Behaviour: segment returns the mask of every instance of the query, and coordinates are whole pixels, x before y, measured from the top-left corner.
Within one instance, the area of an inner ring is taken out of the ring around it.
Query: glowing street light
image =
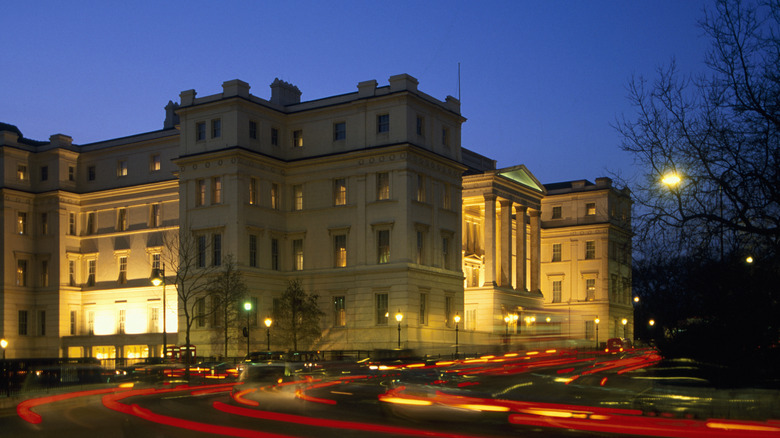
[[[401,322],[403,318],[403,314],[401,313],[399,309],[395,316],[396,321],[397,319],[398,325],[398,347],[400,350],[401,346]]]
[[[7,359],[6,358],[6,349],[8,345],[8,341],[5,339],[1,339],[0,342],[0,347],[2,348],[3,352],[3,360]]]
[[[628,322],[626,318],[623,318],[621,321],[622,324],[624,329],[624,337],[628,337],[626,336],[627,322]]]
[[[163,329],[163,341],[162,358],[165,359],[167,355],[167,320],[166,316],[167,312],[165,285],[166,287],[165,276],[165,266],[163,262],[160,268],[153,268],[151,274],[150,281],[154,286],[158,286],[162,285],[162,297]]]
[[[268,316],[264,321],[264,323],[267,328],[267,348],[270,353],[270,327],[272,324],[272,319]]]
[[[600,319],[597,316],[594,321],[595,325],[596,341],[596,346],[597,350],[599,347],[599,343],[598,338],[599,340],[599,335],[598,335]]]
[[[250,325],[249,323],[250,313],[252,309],[252,305],[251,301],[245,301],[243,305],[244,309],[246,312],[246,327],[244,333],[247,339],[247,346],[246,344],[247,352],[247,357],[250,352]]]
[[[668,172],[670,173],[667,173],[662,177],[661,182],[666,185],[671,187],[675,186],[681,182],[682,178],[677,173],[673,172]]]
[[[461,319],[461,318],[457,313],[454,317],[455,327],[455,342],[456,340],[455,349],[455,354],[456,360],[458,357],[458,325]]]

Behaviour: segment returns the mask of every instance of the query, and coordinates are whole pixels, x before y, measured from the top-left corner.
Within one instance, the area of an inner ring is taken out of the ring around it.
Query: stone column
[[[526,247],[527,231],[526,233],[527,215],[527,207],[522,205],[515,205],[516,223],[516,289],[522,291],[526,290],[527,281],[526,262],[527,256]]]
[[[496,195],[492,194],[484,194],[485,205],[484,232],[485,267],[484,286],[496,286],[496,199]]]
[[[533,209],[529,211],[530,223],[530,291],[536,293],[540,292],[540,260],[541,244],[540,221],[540,211]]]
[[[499,248],[500,252],[498,257],[499,267],[499,278],[498,276],[499,286],[512,288],[512,252],[511,248],[512,232],[512,201],[506,200],[500,200],[499,203],[501,207],[500,222],[500,243]]]

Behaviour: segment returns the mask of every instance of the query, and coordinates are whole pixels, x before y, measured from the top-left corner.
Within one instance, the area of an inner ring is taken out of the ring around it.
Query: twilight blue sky
[[[675,57],[682,71],[700,71],[708,42],[696,24],[709,0],[533,1],[253,1],[36,1],[10,0],[3,3],[0,39],[0,121],[17,125],[25,137],[45,141],[53,133],[69,134],[77,145],[161,129],[168,100],[178,101],[180,91],[193,88],[202,96],[221,92],[222,81],[238,78],[250,83],[252,94],[269,99],[269,85],[277,76],[300,87],[303,101],[356,91],[357,82],[374,79],[384,86],[391,75],[407,73],[419,79],[419,89],[443,101],[447,95],[458,96],[458,62],[461,66],[462,115],[469,120],[462,127],[462,145],[497,160],[500,168],[523,163],[544,183],[595,177],[617,172],[627,178],[636,173],[631,157],[619,150],[620,138],[611,125],[620,114],[633,115],[626,97],[626,85],[633,74],[655,79],[655,70]]]

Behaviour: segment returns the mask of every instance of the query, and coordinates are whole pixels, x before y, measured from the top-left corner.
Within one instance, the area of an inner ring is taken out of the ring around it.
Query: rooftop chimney
[[[180,123],[179,117],[175,112],[179,107],[179,105],[169,100],[168,104],[165,106],[165,110],[166,116],[164,122],[164,129],[171,129]]]
[[[301,91],[295,86],[279,79],[275,78],[274,82],[270,85],[272,92],[270,102],[283,106],[300,103]]]

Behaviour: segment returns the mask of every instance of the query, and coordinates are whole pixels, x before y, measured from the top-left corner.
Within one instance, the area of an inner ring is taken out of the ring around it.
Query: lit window
[[[295,211],[299,211],[303,209],[303,192],[302,185],[293,185],[293,205]]]
[[[303,256],[304,258],[303,249],[303,239],[294,239],[293,242],[293,257],[294,255],[293,264],[293,270],[298,271],[303,270]]]
[[[377,200],[385,200],[389,199],[389,173],[383,172],[385,173],[377,173]]]
[[[68,228],[68,234],[71,235],[76,235],[76,217],[75,213],[69,213],[68,215],[69,219]]]
[[[160,204],[150,204],[150,227],[159,227],[161,224],[161,211]]]
[[[150,161],[150,171],[155,172],[160,170],[161,168],[161,158],[159,154],[155,154],[151,156]]]
[[[212,204],[218,204],[222,203],[222,184],[221,177],[214,177],[212,180]]]
[[[586,241],[585,244],[585,259],[589,260],[591,259],[595,259],[595,241]]]
[[[333,139],[334,141],[343,140],[346,138],[346,124],[345,122],[341,122],[339,123],[334,123],[333,128]]]
[[[303,134],[302,130],[295,130],[293,133],[293,147],[302,147],[303,145]]]
[[[92,259],[93,260],[88,260],[88,269],[87,286],[94,286],[96,282],[96,260]]]
[[[333,194],[334,198],[334,205],[340,206],[342,205],[346,205],[346,189],[347,191],[346,182],[344,178],[334,179],[334,190]]]
[[[279,209],[278,197],[279,193],[278,184],[274,183],[271,186],[271,200],[271,208],[275,210]]]
[[[594,216],[596,213],[596,204],[594,203],[587,203],[586,206],[586,215],[589,216]]]
[[[562,216],[562,207],[560,206],[556,206],[552,208],[552,219],[560,219]]]
[[[250,177],[248,192],[249,190],[249,204],[254,205],[258,204],[257,203],[257,179],[252,177],[251,179]]]
[[[18,212],[17,215],[17,222],[16,233],[22,235],[27,234],[27,213],[25,212]]]
[[[206,184],[205,180],[201,179],[196,181],[196,206],[201,206],[205,205],[206,193]]]
[[[562,281],[558,280],[556,280],[552,282],[553,295],[553,303],[558,303],[562,302]]]
[[[211,136],[212,138],[216,138],[221,137],[221,119],[216,119],[211,121]]]
[[[249,121],[249,138],[252,139],[257,139],[257,122],[253,121]]]
[[[16,281],[16,286],[20,286],[24,287],[27,286],[27,260],[17,260]]]
[[[383,293],[381,294],[376,294],[376,321],[377,325],[387,325],[389,317],[388,294]]]
[[[377,248],[378,258],[377,262],[381,264],[387,263],[389,262],[390,244],[390,230],[379,230],[377,233]]]
[[[552,246],[552,262],[560,262],[561,260],[562,255],[561,253],[562,249],[562,245],[559,243],[554,243]]]
[[[342,235],[334,235],[334,267],[346,267],[347,263],[346,235],[340,234]]]
[[[20,181],[26,181],[27,179],[27,169],[26,165],[18,165],[17,168],[17,179]]]
[[[127,176],[128,174],[128,167],[127,160],[119,160],[117,163],[117,176],[122,177]]]
[[[127,214],[127,209],[125,208],[121,208],[117,210],[117,231],[126,231],[128,227]]]
[[[76,284],[75,271],[75,261],[69,259],[68,264],[69,282],[69,286],[75,286]]]
[[[120,256],[119,259],[119,270],[118,283],[123,284],[127,283],[127,256]]]
[[[425,202],[425,185],[424,176],[421,174],[417,174],[416,200],[419,202]]]
[[[388,133],[389,131],[389,116],[388,114],[384,114],[382,115],[378,115],[377,118],[377,133]]]
[[[586,299],[587,301],[591,301],[595,300],[596,288],[596,280],[594,279],[586,279]]]
[[[334,296],[334,326],[338,327],[342,327],[346,326],[346,320],[345,297],[343,296]]]
[[[196,134],[196,141],[200,141],[205,140],[206,136],[206,126],[205,122],[199,122],[195,124]]]
[[[152,256],[152,260],[151,265],[152,263],[152,269],[160,269],[161,267],[161,254],[159,253],[153,253]]]

